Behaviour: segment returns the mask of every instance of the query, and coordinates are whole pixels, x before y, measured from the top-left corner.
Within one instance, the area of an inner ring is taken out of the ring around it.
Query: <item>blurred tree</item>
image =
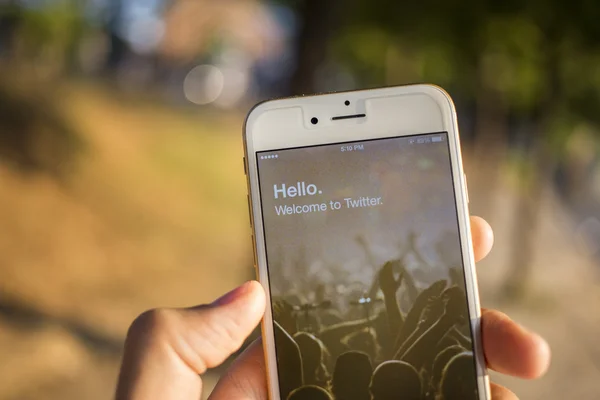
[[[52,90],[58,78],[69,72],[75,64],[78,42],[84,25],[81,4],[74,0],[53,2],[35,7],[27,7],[20,2],[13,2],[1,9],[0,25],[7,34],[0,45],[5,52],[0,69],[0,152],[1,160],[23,172],[41,172],[48,173],[61,179],[71,166],[77,152],[81,147],[81,140],[58,110]]]
[[[73,166],[78,152],[82,149],[83,143],[80,136],[75,132],[57,109],[54,99],[43,96],[23,93],[5,84],[0,84],[0,161],[14,168],[23,173],[46,173],[62,181]]]
[[[9,60],[13,55],[14,47],[17,34],[22,20],[18,5],[16,0],[11,0],[0,6],[0,59]]]
[[[315,0],[279,0],[276,2],[292,8],[296,12],[301,25],[300,31],[294,44],[295,52],[296,67],[292,75],[290,85],[290,95],[309,94],[319,90],[316,86],[316,77],[320,68],[329,60],[331,47],[338,36],[341,29],[349,22],[347,17],[360,1],[354,0],[331,0],[327,1]]]
[[[522,193],[515,221],[520,227],[515,226],[515,248],[511,265],[513,269],[506,284],[506,296],[520,295],[526,290],[529,279],[532,254],[532,234],[539,220],[539,205],[543,198],[544,188],[550,183],[558,160],[564,156],[565,140],[574,130],[573,121],[593,123],[597,126],[600,121],[596,112],[589,113],[590,106],[597,110],[600,105],[600,86],[597,81],[590,80],[583,70],[579,76],[569,74],[569,65],[575,61],[578,65],[585,65],[596,70],[600,66],[598,57],[590,66],[590,54],[598,54],[600,33],[597,21],[600,16],[600,8],[591,2],[580,0],[575,4],[553,1],[551,5],[552,13],[548,8],[548,2],[537,1],[530,4],[525,11],[536,24],[542,34],[538,49],[540,53],[540,68],[536,71],[541,78],[541,94],[535,102],[530,102],[525,110],[524,119],[531,121],[532,139],[525,142],[529,145],[522,146],[526,168],[531,172],[522,186]]]
[[[106,68],[108,72],[116,72],[123,63],[126,57],[129,53],[129,46],[125,41],[118,33],[119,29],[124,23],[124,4],[122,0],[109,0],[108,17],[104,20],[106,21],[104,29],[109,38],[109,51],[106,60]]]
[[[42,7],[21,9],[23,21],[21,29],[18,33],[18,58],[21,64],[21,68],[26,67],[31,68],[35,71],[33,76],[49,80],[63,75],[72,68],[75,61],[76,50],[85,24],[83,19],[81,3],[75,0],[57,2],[50,2]]]
[[[297,53],[297,65],[291,81],[291,93],[299,94],[314,93],[315,74],[318,69],[326,60],[329,46],[332,42],[333,36],[339,26],[345,2],[341,0],[331,0],[327,1],[315,0],[303,0],[298,8],[299,16],[302,22],[302,27],[296,43]]]

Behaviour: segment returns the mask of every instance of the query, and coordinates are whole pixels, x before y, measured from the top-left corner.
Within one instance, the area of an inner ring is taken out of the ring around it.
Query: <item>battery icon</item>
[[[432,137],[431,141],[435,143],[436,142],[442,142],[443,140],[444,139],[440,136],[434,136],[436,137]]]

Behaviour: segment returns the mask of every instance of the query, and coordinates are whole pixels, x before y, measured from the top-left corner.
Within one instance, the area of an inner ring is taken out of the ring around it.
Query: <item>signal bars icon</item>
[[[277,159],[278,157],[278,155],[277,154],[274,154],[270,155],[266,155],[260,156],[261,161],[262,160],[267,159]]]

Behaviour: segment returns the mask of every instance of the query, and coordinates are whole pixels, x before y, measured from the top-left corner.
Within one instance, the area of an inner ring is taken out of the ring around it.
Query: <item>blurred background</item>
[[[597,399],[600,391],[600,51],[600,3],[592,1],[529,0],[426,0],[407,2],[388,0],[291,0],[285,1],[219,0],[0,0],[0,399],[108,399],[113,395],[124,336],[130,322],[144,310],[160,306],[187,306],[209,301],[253,275],[242,159],[241,128],[245,114],[254,102],[275,96],[431,81],[446,88],[456,101],[473,213],[487,218],[496,230],[496,247],[479,268],[481,297],[485,307],[499,307],[550,340],[555,360],[546,378],[527,383],[493,375],[525,399]],[[209,391],[221,370],[206,373]]]

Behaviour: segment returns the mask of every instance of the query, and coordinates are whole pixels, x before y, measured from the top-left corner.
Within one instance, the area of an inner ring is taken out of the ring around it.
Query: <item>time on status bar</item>
[[[364,150],[364,145],[362,144],[354,144],[352,145],[342,145],[340,149],[342,153],[343,152],[360,151]]]

